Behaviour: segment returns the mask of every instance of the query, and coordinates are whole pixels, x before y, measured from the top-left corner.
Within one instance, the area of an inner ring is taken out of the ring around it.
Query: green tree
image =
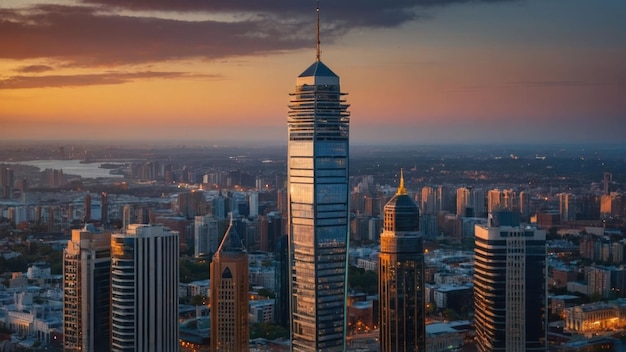
[[[367,271],[361,268],[358,268],[353,266],[349,266],[348,275],[348,281],[349,287],[357,291],[364,292],[368,294],[375,294],[378,290],[378,276],[376,272],[371,271]]]
[[[289,333],[288,329],[279,325],[272,324],[266,323],[253,323],[250,328],[250,339],[261,338],[265,338],[269,340],[274,340],[281,337],[288,338]]]
[[[263,288],[258,291],[258,295],[268,297],[269,299],[273,299],[275,298],[275,294],[272,291],[265,288]]]
[[[459,319],[459,315],[458,314],[455,310],[450,308],[446,308],[443,312],[443,316],[446,320],[451,321],[457,320]]]
[[[208,298],[204,296],[200,295],[196,295],[192,297],[191,296],[189,303],[189,304],[197,306],[203,305],[207,304],[208,300]]]

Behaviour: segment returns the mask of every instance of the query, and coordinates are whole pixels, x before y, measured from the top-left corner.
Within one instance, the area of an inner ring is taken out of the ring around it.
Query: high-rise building
[[[380,341],[381,352],[404,351],[425,351],[425,299],[423,242],[419,227],[419,210],[414,201],[408,196],[401,177],[400,185],[396,194],[384,207],[384,230],[380,237],[381,247],[379,257],[379,311]]]
[[[289,283],[289,251],[288,236],[286,235],[281,235],[277,240],[274,265],[276,296],[275,300],[276,304],[275,311],[275,322],[280,325],[286,328],[289,328],[290,321],[289,296],[290,298]]]
[[[87,223],[91,220],[91,208],[92,206],[91,201],[91,197],[89,193],[87,193],[84,198],[84,222]]]
[[[519,208],[520,214],[523,220],[527,220],[529,217],[531,211],[530,206],[530,197],[528,192],[526,191],[522,191],[518,193],[519,203]]]
[[[571,193],[558,193],[559,203],[560,217],[562,221],[575,220],[576,216],[576,196]]]
[[[111,235],[111,351],[157,351],[161,352],[174,351],[179,349],[178,320],[179,248],[178,233],[168,230],[161,225],[130,224],[124,233]]]
[[[103,225],[108,224],[108,196],[106,192],[102,192],[101,195],[101,222]]]
[[[109,351],[110,327],[110,280],[111,258],[111,233],[97,230],[91,225],[87,225],[84,229],[72,229],[72,237],[64,251],[63,264],[63,346],[65,351]]]
[[[456,209],[450,209],[455,207],[454,206],[450,207],[450,199],[447,187],[442,185],[435,187],[431,187],[427,186],[422,188],[421,193],[421,206],[420,208],[424,214],[431,214],[435,215],[442,211],[456,211]]]
[[[456,215],[462,217],[466,217],[468,212],[468,208],[472,209],[470,205],[471,201],[471,188],[462,187],[457,189],[456,196]]]
[[[346,300],[349,218],[348,158],[349,154],[349,117],[348,106],[340,89],[340,78],[320,60],[318,36],[316,61],[297,77],[295,92],[289,105],[288,132],[288,232],[290,244],[291,279],[290,283],[291,297],[290,307],[292,320],[291,333],[293,351],[344,351],[346,342]],[[319,35],[319,11],[318,7],[318,31]]]
[[[281,214],[277,212],[271,212],[264,216],[259,216],[260,234],[260,250],[266,252],[272,252],[276,251],[277,247],[277,243],[282,235],[283,221]]]
[[[122,230],[125,230],[128,226],[129,225],[133,223],[137,223],[137,218],[135,209],[132,205],[128,204],[123,206],[123,220],[122,224],[123,224]]]
[[[612,173],[607,173],[606,171],[603,175],[603,194],[605,195],[609,195],[611,191]]]
[[[475,254],[474,295],[476,338],[479,351],[547,351],[546,236],[545,231],[528,226],[520,226],[519,217],[516,213],[503,211],[490,214],[488,225],[475,225]]]
[[[194,256],[199,257],[210,254],[216,253],[219,242],[219,223],[218,219],[211,215],[206,215],[204,216],[196,216],[194,223]]]
[[[210,285],[211,323],[211,352],[243,352],[248,351],[249,341],[248,302],[248,280],[248,257],[247,252],[237,232],[234,227],[231,218],[231,222],[217,251],[213,257],[210,267],[211,281]]]
[[[9,168],[2,167],[0,170],[0,198],[12,199],[12,197],[14,182],[14,170]]]
[[[487,208],[488,213],[492,213],[504,210],[512,211],[515,207],[519,212],[518,206],[520,205],[516,203],[516,197],[515,193],[512,189],[508,189],[500,190],[498,189],[488,190],[487,199]]]
[[[252,218],[258,217],[259,213],[259,196],[258,192],[250,192],[248,195],[249,212],[249,216]]]

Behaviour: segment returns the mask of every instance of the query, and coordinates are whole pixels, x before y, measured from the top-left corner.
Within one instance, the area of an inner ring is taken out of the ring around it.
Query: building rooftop
[[[323,76],[326,77],[338,77],[333,71],[320,61],[316,61],[303,72],[298,76],[301,77]]]

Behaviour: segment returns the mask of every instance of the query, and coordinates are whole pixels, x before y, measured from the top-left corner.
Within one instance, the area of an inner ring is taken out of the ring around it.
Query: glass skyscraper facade
[[[291,96],[288,124],[288,220],[290,267],[290,299],[292,346],[293,351],[344,351],[346,332],[346,297],[349,221],[348,157],[349,153],[349,116],[348,107],[340,90],[340,78],[318,59],[297,78],[296,91]]]

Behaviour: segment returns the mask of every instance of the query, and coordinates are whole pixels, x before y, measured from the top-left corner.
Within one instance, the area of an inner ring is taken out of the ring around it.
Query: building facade
[[[546,240],[545,231],[526,226],[520,226],[518,217],[513,212],[496,212],[490,216],[489,225],[475,225],[475,251],[474,298],[476,337],[479,351],[547,351],[547,341]]]
[[[211,326],[211,352],[247,352],[249,347],[248,295],[249,291],[248,264],[248,257],[247,252],[240,238],[231,221],[230,225],[210,265],[210,272],[211,282],[210,286]]]
[[[65,351],[109,351],[110,327],[110,301],[111,233],[97,230],[90,224],[82,229],[72,229],[72,239],[68,241],[68,245],[63,254],[63,345]]]
[[[320,61],[319,58],[297,78],[296,90],[289,105],[288,132],[288,229],[291,260],[290,303],[292,322],[291,330],[293,351],[344,351],[346,331],[346,300],[349,218],[348,158],[349,154],[349,116],[348,107],[341,91],[339,77]]]
[[[130,224],[124,233],[111,236],[111,345],[110,351],[155,351],[160,352],[175,351],[179,349],[178,316],[179,252],[179,240],[177,232],[169,231],[161,225]]]
[[[380,352],[413,351],[425,351],[425,300],[423,239],[419,231],[419,210],[414,201],[408,196],[401,177],[400,185],[396,194],[384,207],[384,230],[380,237],[381,247],[379,258],[379,306]]]

